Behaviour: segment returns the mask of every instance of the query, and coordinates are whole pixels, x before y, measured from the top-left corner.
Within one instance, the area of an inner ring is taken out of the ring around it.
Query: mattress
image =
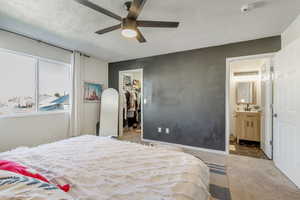
[[[15,161],[34,169],[53,182],[59,184],[64,184],[69,183],[72,187],[68,193],[75,199],[84,200],[207,200],[210,196],[208,191],[209,179],[209,169],[202,161],[196,158],[191,155],[176,151],[137,144],[104,137],[88,136],[80,136],[49,144],[41,145],[37,147],[31,148],[24,147],[0,154],[0,159]]]

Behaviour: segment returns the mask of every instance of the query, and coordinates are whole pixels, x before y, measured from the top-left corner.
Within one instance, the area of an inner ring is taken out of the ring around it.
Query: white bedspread
[[[188,154],[132,143],[112,139],[93,136],[82,136],[44,145],[33,148],[19,148],[12,151],[0,154],[0,159],[7,160],[16,161],[33,168],[44,175],[48,178],[59,183],[70,183],[73,187],[69,193],[74,199],[87,200],[207,200],[209,197],[208,187],[209,177],[209,170],[205,164],[198,159]]]

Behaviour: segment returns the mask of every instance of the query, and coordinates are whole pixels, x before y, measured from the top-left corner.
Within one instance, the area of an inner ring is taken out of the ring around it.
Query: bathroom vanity
[[[261,113],[256,111],[236,111],[236,130],[237,144],[241,140],[253,141],[260,142],[261,138],[261,134],[260,132],[261,128],[260,122],[261,124]]]
[[[257,102],[256,91],[256,83],[252,81],[248,82],[237,82],[236,87],[236,105],[244,108],[235,110],[235,122],[236,127],[235,131],[238,144],[240,140],[243,140],[260,142],[261,138],[261,112],[257,111],[257,109],[253,109]]]

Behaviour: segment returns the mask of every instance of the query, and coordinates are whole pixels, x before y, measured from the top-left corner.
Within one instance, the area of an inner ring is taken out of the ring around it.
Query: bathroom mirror
[[[255,92],[256,88],[255,82],[237,82],[236,85],[236,103],[239,104],[256,104],[256,97]]]

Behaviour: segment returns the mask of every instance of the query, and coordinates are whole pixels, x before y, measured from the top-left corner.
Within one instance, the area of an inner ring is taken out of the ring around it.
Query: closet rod
[[[14,34],[22,37],[36,41],[40,43],[43,43],[50,46],[61,49],[67,51],[71,53],[73,53],[75,50],[68,49],[54,44],[47,42],[44,41],[39,39],[34,38],[30,36],[28,36],[24,34],[19,33],[11,31],[6,29],[0,28],[0,31],[2,31]],[[90,56],[85,54],[81,52],[76,50],[78,52],[82,55],[89,58]]]

